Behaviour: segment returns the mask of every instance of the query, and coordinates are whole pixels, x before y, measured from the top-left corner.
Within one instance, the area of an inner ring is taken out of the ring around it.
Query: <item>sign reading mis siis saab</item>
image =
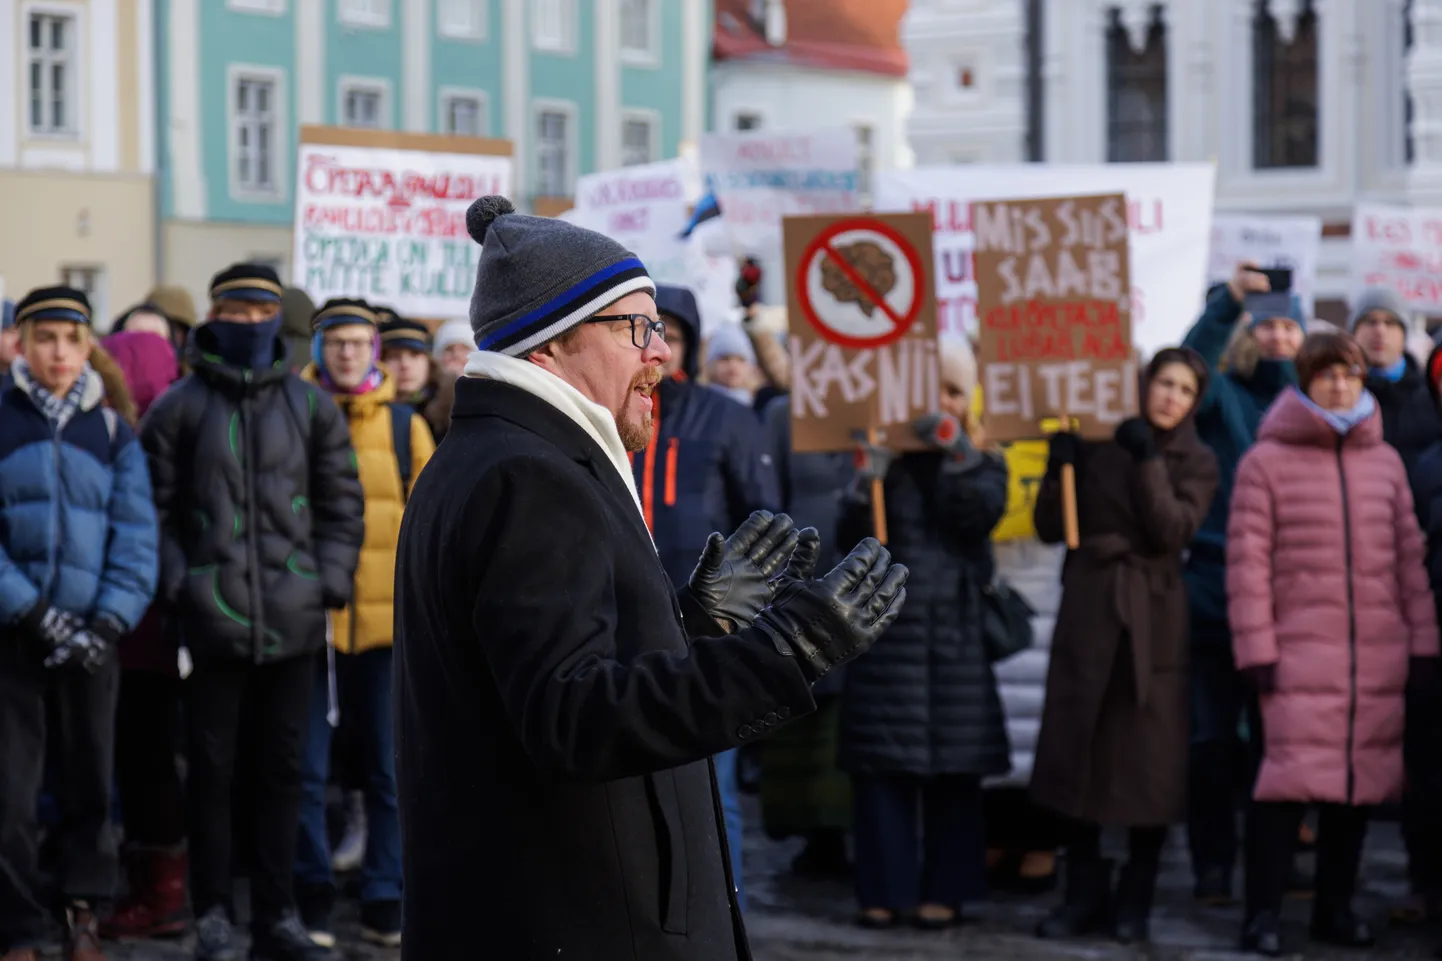
[[[302,128],[297,168],[293,278],[318,304],[331,297],[358,297],[389,306],[407,316],[436,319],[467,315],[480,249],[466,231],[465,215],[470,203],[480,196],[511,193],[513,168],[509,141],[310,126]]]

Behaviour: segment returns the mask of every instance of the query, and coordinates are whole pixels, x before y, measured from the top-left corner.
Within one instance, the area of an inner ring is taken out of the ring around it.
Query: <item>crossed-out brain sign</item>
[[[802,313],[820,336],[833,343],[858,350],[894,343],[908,332],[920,313],[924,297],[918,286],[925,277],[921,257],[913,242],[885,221],[866,216],[835,221],[814,236],[801,255],[794,280]]]

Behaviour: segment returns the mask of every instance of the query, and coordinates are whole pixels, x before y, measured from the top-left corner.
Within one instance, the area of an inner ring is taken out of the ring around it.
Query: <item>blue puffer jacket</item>
[[[101,408],[104,390],[100,377],[89,369],[79,408],[60,433],[31,398],[29,381],[17,369],[0,381],[0,624],[14,623],[43,598],[56,607],[90,620],[104,613],[128,630],[138,623],[154,594],[157,574],[157,526],[145,456],[130,427],[113,412]]]
[[[1225,547],[1230,501],[1237,467],[1243,454],[1253,445],[1262,416],[1283,389],[1296,382],[1295,365],[1290,361],[1259,361],[1251,376],[1245,377],[1234,371],[1218,372],[1218,367],[1242,309],[1224,285],[1212,290],[1202,315],[1184,339],[1184,345],[1198,351],[1214,373],[1196,411],[1197,434],[1214,451],[1219,467],[1219,486],[1206,518],[1194,539],[1185,572],[1192,620],[1219,628],[1221,633],[1194,630],[1194,637],[1209,632],[1224,638],[1227,615],[1225,576]]]
[[[693,382],[700,316],[693,296],[688,289],[661,285],[657,294],[657,307],[668,324],[680,324],[689,343],[684,373],[663,381],[653,395],[655,403],[652,438],[646,449],[631,456],[635,480],[647,524],[652,532],[661,561],[674,585],[686,584],[712,531],[729,534],[756,509],[780,510],[776,474],[760,422],[751,410],[718,392]]]

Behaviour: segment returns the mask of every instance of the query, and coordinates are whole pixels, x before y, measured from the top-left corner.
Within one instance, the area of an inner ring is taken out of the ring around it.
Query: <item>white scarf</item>
[[[619,436],[612,412],[587,398],[574,387],[536,364],[492,351],[473,351],[463,372],[466,376],[493,380],[519,388],[546,402],[567,416],[589,435],[605,453],[625,485],[644,524],[644,515],[635,485],[630,458]]]

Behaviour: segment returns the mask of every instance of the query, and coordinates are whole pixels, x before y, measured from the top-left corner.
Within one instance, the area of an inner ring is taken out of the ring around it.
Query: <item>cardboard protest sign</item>
[[[1350,291],[1352,301],[1364,288],[1377,286],[1392,288],[1408,306],[1421,313],[1432,315],[1442,314],[1442,208],[1400,207],[1375,204],[1358,204],[1354,214],[1352,228],[1352,273]]]
[[[1214,215],[1206,280],[1209,285],[1228,282],[1239,262],[1250,261],[1265,269],[1287,268],[1293,271],[1293,292],[1298,295],[1308,316],[1313,314],[1317,272],[1320,259],[1322,222],[1318,217],[1292,216],[1261,216],[1219,213]]]
[[[784,220],[784,241],[789,279],[789,347],[792,364],[792,448],[798,452],[852,450],[856,431],[876,430],[876,442],[896,451],[923,447],[910,428],[913,419],[936,408],[940,392],[929,217],[923,213],[878,216],[789,217]]]
[[[1043,420],[1064,414],[1079,421],[1079,433],[1088,438],[1110,438],[1118,424],[1137,410],[1136,364],[1131,338],[1129,246],[1125,195],[1094,196],[975,203],[971,216],[976,238],[975,260],[978,291],[979,350],[988,437],[1001,442],[1041,437]]]
[[[974,164],[879,171],[874,181],[877,211],[925,210],[933,214],[939,324],[942,335],[976,333],[977,319],[971,205],[977,201],[1035,197],[1075,196],[1120,192],[1126,194],[1131,246],[1131,308],[1134,343],[1147,357],[1163,346],[1179,344],[1203,307],[1215,174],[1211,164],[1167,163],[1131,163],[1123,164]]]
[[[480,196],[511,193],[513,172],[510,141],[358,129],[305,126],[301,130],[297,170],[292,277],[318,303],[335,296],[360,297],[389,305],[404,315],[432,318],[467,316],[480,248],[468,235],[465,222],[467,207]]]

